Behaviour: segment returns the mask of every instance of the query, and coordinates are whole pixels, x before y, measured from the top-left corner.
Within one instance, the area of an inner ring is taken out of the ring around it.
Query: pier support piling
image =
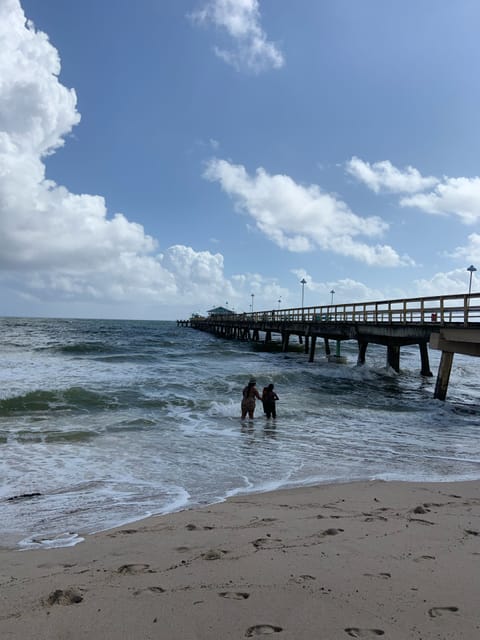
[[[314,360],[315,352],[316,340],[316,336],[312,334],[310,342],[309,358],[309,362],[312,363]]]
[[[442,353],[439,367],[437,377],[434,395],[434,399],[445,400],[453,361],[453,353],[451,352],[442,351]]]
[[[394,369],[398,374],[400,371],[400,346],[396,345],[387,345],[387,365]]]
[[[329,356],[331,353],[330,347],[329,340],[328,338],[324,338],[324,342],[325,352],[326,356]]]
[[[429,359],[427,345],[426,343],[420,343],[419,345],[421,360],[421,376],[432,377],[433,374],[430,369],[429,363]]]
[[[363,365],[365,364],[366,352],[368,346],[368,342],[363,342],[359,341],[358,343],[359,353],[358,351],[357,365]]]

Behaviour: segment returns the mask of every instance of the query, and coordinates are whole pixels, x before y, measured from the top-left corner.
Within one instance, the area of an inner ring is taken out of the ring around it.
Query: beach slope
[[[140,639],[223,640],[269,636],[283,640],[347,640],[353,638],[471,640],[480,637],[480,482],[424,484],[377,481],[318,486],[236,497],[220,504],[149,519],[86,538],[85,542],[70,548],[28,551],[1,550],[0,638],[4,639],[68,640],[135,640]]]

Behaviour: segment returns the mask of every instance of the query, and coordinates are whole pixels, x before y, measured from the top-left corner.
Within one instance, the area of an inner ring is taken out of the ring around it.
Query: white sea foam
[[[46,549],[51,548],[67,547],[74,546],[79,543],[84,541],[84,538],[75,533],[61,533],[48,538],[49,537],[32,536],[19,541],[18,545],[21,550],[29,550],[42,548]]]

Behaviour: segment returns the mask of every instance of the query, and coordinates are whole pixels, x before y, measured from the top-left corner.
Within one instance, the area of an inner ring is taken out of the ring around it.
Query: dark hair
[[[267,388],[270,390],[273,390],[274,386],[272,383],[270,384],[269,384]]]

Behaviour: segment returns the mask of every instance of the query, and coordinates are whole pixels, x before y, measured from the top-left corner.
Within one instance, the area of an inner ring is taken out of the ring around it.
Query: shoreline
[[[49,537],[45,534],[36,536],[32,534],[22,538],[19,534],[11,534],[7,544],[4,537],[0,542],[0,552],[17,551],[46,551],[77,546],[90,538],[99,534],[106,534],[111,531],[136,525],[145,521],[169,517],[181,512],[198,511],[219,504],[223,504],[235,499],[264,494],[274,494],[279,492],[308,490],[313,487],[321,487],[381,483],[407,485],[411,484],[420,485],[450,485],[480,482],[480,478],[460,478],[444,480],[406,480],[402,478],[387,479],[379,477],[373,478],[356,477],[356,478],[316,480],[306,484],[300,483],[292,483],[273,488],[267,488],[257,487],[251,490],[245,491],[238,489],[231,495],[227,495],[212,502],[204,502],[177,507],[173,511],[155,512],[148,514],[134,516],[114,524],[110,524],[103,528],[83,531],[79,529],[59,532]],[[38,539],[39,543],[30,545],[27,541]],[[58,541],[60,544],[41,544],[49,541]],[[63,545],[60,540],[66,540]]]
[[[273,634],[279,640],[371,638],[471,639],[480,636],[480,615],[478,611],[480,556],[480,480],[455,482],[427,483],[376,480],[309,486],[232,497],[212,505],[155,516],[85,537],[85,541],[70,547],[30,550],[1,549],[0,629],[4,638],[70,639],[173,638],[183,639],[240,638]]]

